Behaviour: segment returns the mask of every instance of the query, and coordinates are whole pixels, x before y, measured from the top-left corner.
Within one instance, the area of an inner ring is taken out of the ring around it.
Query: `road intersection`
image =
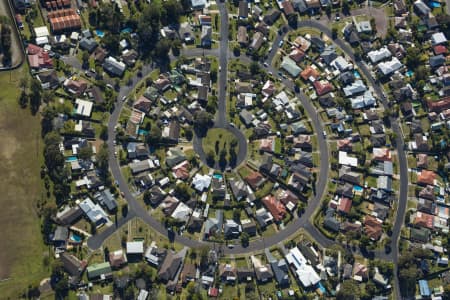
[[[124,102],[120,100],[131,92],[139,81],[139,77],[135,75],[131,80],[131,85],[122,86],[119,92],[116,106],[110,117],[108,125],[108,139],[109,165],[113,177],[128,203],[128,215],[120,220],[114,225],[88,239],[88,246],[92,249],[98,249],[106,239],[129,220],[137,216],[165,237],[170,234],[160,221],[152,217],[138,202],[132,194],[126,181],[121,172],[118,160],[114,155],[116,134],[114,130],[119,118]],[[240,254],[258,251],[279,243],[294,235],[299,229],[303,228],[320,244],[325,247],[330,247],[337,242],[326,237],[309,221],[319,206],[323,196],[327,189],[330,161],[330,155],[326,138],[321,134],[317,134],[318,146],[321,152],[319,176],[316,185],[317,194],[310,200],[303,215],[296,219],[284,229],[277,234],[251,242],[247,248],[236,244],[234,248],[222,248],[224,254]],[[238,158],[239,163],[245,159],[247,150],[245,137],[239,130],[228,123],[226,113],[226,98],[228,56],[230,51],[228,47],[228,15],[225,3],[217,2],[221,20],[220,45],[219,49],[205,50],[194,49],[181,51],[183,55],[188,56],[214,55],[219,57],[218,96],[218,112],[215,122],[215,127],[224,128],[233,132],[238,138],[240,144]],[[395,137],[400,173],[400,186],[397,213],[394,226],[392,230],[391,245],[392,252],[386,253],[379,251],[374,252],[376,258],[393,261],[396,275],[398,258],[398,241],[406,210],[408,183],[406,155],[404,151],[404,142],[400,127],[396,119],[390,118],[391,124]],[[315,108],[308,97],[301,91],[295,92],[293,81],[279,76],[277,70],[273,68],[271,63],[278,49],[279,41],[284,39],[285,33],[276,36],[273,47],[266,60],[267,65],[266,70],[273,73],[288,88],[295,93],[310,118],[315,132],[319,133],[323,132],[324,128]],[[373,77],[366,63],[356,60],[352,49],[346,42],[340,39],[336,39],[332,42],[341,49],[354,63],[366,78],[386,110],[390,108],[381,86]],[[312,27],[331,37],[331,29],[319,22],[311,20],[298,21],[298,27]],[[198,248],[209,244],[207,242],[193,240],[175,233],[174,241],[192,248]],[[142,70],[142,77],[145,78],[152,70],[151,65],[145,65]],[[394,275],[397,296],[400,300],[398,277]],[[201,147],[201,139],[195,139],[193,149]],[[244,55],[238,58],[245,62],[252,62],[251,58]],[[288,27],[288,31],[293,29]]]

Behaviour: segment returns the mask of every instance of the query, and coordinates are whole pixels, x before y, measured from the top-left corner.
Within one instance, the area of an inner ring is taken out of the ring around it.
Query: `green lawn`
[[[49,268],[43,266],[43,257],[49,255],[48,248],[44,245],[40,231],[40,221],[37,215],[36,203],[47,201],[43,185],[40,179],[40,167],[43,163],[43,144],[40,134],[40,115],[32,116],[29,109],[21,109],[17,102],[19,92],[18,85],[21,76],[28,76],[26,67],[14,71],[0,73],[0,79],[2,86],[0,93],[0,134],[2,141],[0,148],[0,170],[2,177],[0,184],[0,201],[2,208],[0,212],[1,227],[0,238],[3,242],[0,245],[0,279],[9,279],[0,282],[0,294],[2,299],[18,299],[21,294],[30,284],[36,285],[44,278],[49,275]]]
[[[219,128],[214,128],[209,130],[205,138],[204,137],[202,143],[205,154],[211,151],[215,154],[215,159],[218,160],[219,158],[220,152],[222,149],[226,149],[227,155],[227,160],[229,157],[229,151],[230,145],[233,141],[237,141],[236,137],[229,131],[225,129]],[[239,146],[236,146],[236,153],[238,152]]]

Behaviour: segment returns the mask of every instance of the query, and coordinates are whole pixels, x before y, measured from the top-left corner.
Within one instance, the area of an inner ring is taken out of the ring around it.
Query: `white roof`
[[[193,177],[192,184],[196,190],[201,192],[209,187],[211,182],[211,176],[207,175],[202,175],[198,173]]]
[[[190,214],[192,213],[192,209],[190,208],[185,204],[181,202],[179,204],[174,211],[171,216],[172,217],[175,219],[186,222],[189,218]]]
[[[445,33],[439,32],[435,33],[431,36],[431,41],[433,46],[447,42],[447,40],[444,34]]]
[[[286,256],[286,259],[290,265],[293,265],[296,271],[295,272],[298,278],[301,282],[304,287],[309,287],[316,284],[320,281],[320,277],[316,272],[311,265],[308,265],[306,259],[297,247],[293,247],[290,251]]]
[[[388,75],[398,70],[403,66],[401,62],[395,57],[393,57],[391,61],[383,62],[379,64],[378,63],[378,67],[383,74],[384,75]]]
[[[364,92],[367,89],[363,81],[361,80],[357,80],[351,84],[344,87],[343,90],[344,93],[346,97],[351,97],[352,95]]]
[[[351,103],[351,107],[354,109],[359,109],[365,107],[371,106],[375,104],[377,102],[376,101],[372,94],[369,90],[366,90],[364,94],[350,99]]]
[[[148,296],[149,292],[145,290],[141,289],[137,298],[137,300],[146,300]]]
[[[87,216],[90,220],[91,222],[96,223],[102,219],[103,219],[108,222],[108,216],[98,204],[94,204],[90,198],[87,198],[79,204],[79,206]]]
[[[45,37],[49,36],[49,32],[47,27],[45,26],[39,26],[41,27],[36,27],[34,28],[36,35],[37,38],[41,37]]]
[[[48,44],[49,42],[49,41],[47,36],[42,36],[40,37],[36,37],[35,42],[36,40],[36,44],[40,46],[43,45]]]
[[[331,66],[332,66],[342,72],[343,71],[351,68],[352,65],[343,57],[342,56],[338,56],[336,59],[331,62]]]
[[[339,151],[339,164],[351,166],[356,167],[358,166],[358,160],[356,157],[352,157],[348,156],[348,153],[343,151]]]
[[[141,254],[144,252],[144,248],[143,241],[137,241],[133,242],[127,242],[126,247],[127,254]]]
[[[79,33],[74,31],[74,32],[71,33],[70,39],[74,40],[78,40],[79,38]]]
[[[375,64],[383,60],[391,57],[392,55],[390,51],[385,47],[381,48],[380,49],[371,51],[367,54],[370,60],[373,64]]]
[[[75,104],[76,102],[76,113],[79,115],[87,117],[90,117],[92,112],[93,102],[85,100],[80,99],[76,99]]]

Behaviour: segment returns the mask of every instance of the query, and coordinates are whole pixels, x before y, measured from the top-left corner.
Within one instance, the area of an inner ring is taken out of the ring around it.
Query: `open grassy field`
[[[40,119],[38,115],[32,116],[29,109],[20,109],[17,100],[20,92],[18,86],[20,78],[27,72],[24,66],[20,70],[0,73],[0,137],[2,141],[0,145],[0,172],[1,176],[0,187],[0,238],[0,279],[5,280],[0,282],[0,298],[5,299],[9,297],[15,300],[31,284],[37,285],[41,279],[48,275],[49,270],[43,266],[44,256],[48,255],[47,249],[43,242],[40,231],[40,223],[36,211],[36,201],[45,195],[40,176],[40,166],[43,160],[42,153],[43,144],[40,134]]]

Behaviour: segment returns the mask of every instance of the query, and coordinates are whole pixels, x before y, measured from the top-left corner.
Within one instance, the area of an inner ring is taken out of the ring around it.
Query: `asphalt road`
[[[404,221],[407,203],[408,183],[408,170],[406,154],[404,150],[404,142],[402,133],[397,119],[393,118],[390,119],[392,131],[396,134],[396,146],[399,163],[400,177],[400,186],[397,211],[394,225],[392,229],[391,244],[392,251],[388,254],[379,254],[379,258],[387,259],[393,262],[394,266],[394,274],[397,274],[398,258],[398,245],[401,229]],[[365,63],[361,61],[355,61],[353,50],[346,42],[340,39],[336,39],[332,41],[345,52],[345,54],[350,58],[363,74],[373,88],[375,93],[380,100],[385,110],[390,110],[388,102],[380,85],[373,77],[370,71]],[[318,29],[322,32],[330,37],[332,36],[330,29],[321,23],[311,20],[299,21],[299,27],[312,27]],[[401,299],[398,276],[394,276],[394,281],[396,288],[397,299]]]
[[[285,240],[302,228],[309,232],[322,246],[328,247],[337,242],[327,239],[308,221],[319,205],[328,180],[329,156],[327,142],[322,135],[323,127],[314,107],[303,93],[298,93],[297,95],[311,119],[314,128],[317,133],[319,149],[321,150],[320,160],[321,158],[320,169],[316,187],[317,195],[309,201],[305,212],[300,218],[296,219],[282,231],[275,235],[255,241],[245,248],[238,244],[233,248],[222,248],[224,254],[237,254],[246,253],[263,249],[279,243]],[[139,79],[135,76],[132,80],[132,85],[122,87],[118,97],[118,103],[109,121],[108,128],[109,137],[108,141],[110,169],[114,178],[118,183],[120,189],[124,194],[129,206],[129,212],[127,218],[119,220],[117,224],[92,237],[88,241],[88,246],[93,249],[99,248],[105,239],[128,220],[135,216],[140,218],[160,233],[167,236],[168,232],[160,222],[152,217],[136,200],[130,192],[128,185],[120,171],[120,167],[114,155],[114,145],[115,135],[114,128],[117,123],[123,104],[120,100],[123,96],[127,96],[137,83]],[[396,220],[393,227],[392,244],[392,253],[386,254],[376,252],[377,257],[392,260],[396,269],[398,258],[398,240],[406,209],[408,181],[406,156],[403,150],[403,138],[397,122],[393,118],[391,127],[396,134],[396,143],[398,151],[400,174],[400,185],[399,202]],[[241,132],[227,124],[226,117],[226,89],[227,77],[226,73],[228,49],[228,25],[223,25],[228,23],[225,5],[218,2],[222,22],[221,35],[226,41],[219,47],[219,64],[221,68],[219,76],[219,112],[216,120],[216,124],[231,130]],[[386,108],[388,108],[387,100],[384,98],[382,88],[376,83],[366,65],[360,61],[355,63],[373,87],[375,92]],[[175,241],[192,248],[200,247],[208,243],[192,240],[175,234]],[[331,32],[327,27],[317,21],[299,21],[299,27],[306,26],[316,28],[330,36]],[[350,59],[354,60],[353,50],[344,41],[337,39],[334,43],[343,50]],[[278,34],[273,44],[273,49],[269,55],[268,59],[269,63],[276,53],[279,41],[284,37]],[[280,78],[288,88],[293,89],[293,82],[289,80]],[[151,70],[150,66],[144,66],[142,73],[144,78]],[[400,299],[398,278],[395,276],[395,284],[397,288],[398,299]],[[273,68],[268,67],[274,74],[278,74]],[[183,51],[184,56],[191,51]],[[213,54],[213,49],[207,52]]]

